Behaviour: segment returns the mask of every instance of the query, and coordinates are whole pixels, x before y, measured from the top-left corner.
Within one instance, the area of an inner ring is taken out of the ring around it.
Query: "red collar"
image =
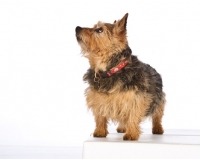
[[[106,78],[111,76],[119,71],[123,68],[129,63],[127,62],[129,61],[125,60],[123,61],[116,66],[112,68],[108,71],[95,73],[95,78],[94,80],[97,81],[95,79],[100,78]]]

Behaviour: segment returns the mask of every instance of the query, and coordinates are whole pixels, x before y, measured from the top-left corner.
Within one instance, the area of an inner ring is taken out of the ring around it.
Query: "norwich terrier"
[[[126,133],[123,137],[124,140],[138,140],[141,133],[140,124],[143,119],[147,117],[152,117],[152,134],[163,134],[164,131],[161,125],[165,102],[165,95],[162,89],[162,80],[160,74],[156,72],[156,70],[149,65],[139,61],[137,57],[133,55],[128,43],[126,34],[127,32],[126,28],[127,24],[128,13],[120,20],[116,21],[112,24],[108,23],[99,22],[92,28],[84,28],[77,26],[75,30],[77,40],[82,50],[83,56],[89,60],[90,67],[87,71],[83,78],[90,86],[85,91],[86,100],[88,108],[92,111],[95,118],[96,126],[93,135],[95,137],[106,137],[108,133],[107,129],[108,119],[119,123],[117,130],[120,133]]]

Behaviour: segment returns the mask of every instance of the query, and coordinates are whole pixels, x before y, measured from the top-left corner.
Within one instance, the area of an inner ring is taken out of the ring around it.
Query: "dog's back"
[[[131,49],[129,47],[121,53],[119,54],[114,55],[109,59],[110,65],[108,65],[108,70],[115,66],[118,62],[119,64],[122,59],[127,59],[130,61],[124,69],[109,77],[105,78],[97,77],[100,78],[98,81],[93,80],[95,79],[95,73],[93,69],[89,69],[85,75],[84,76],[84,81],[88,82],[90,85],[90,87],[98,92],[109,94],[110,93],[119,93],[124,91],[133,90],[136,92],[146,93],[151,95],[152,96],[152,100],[148,105],[146,109],[146,113],[145,116],[149,116],[153,115],[157,107],[159,107],[160,102],[164,102],[164,94],[162,90],[163,85],[162,84],[162,79],[159,73],[153,68],[151,66],[140,61],[138,59],[136,56],[132,55]]]

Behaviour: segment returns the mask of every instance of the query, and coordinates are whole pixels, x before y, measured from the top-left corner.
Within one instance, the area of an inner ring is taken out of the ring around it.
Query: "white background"
[[[93,0],[62,0],[1,0],[0,3],[0,146],[82,146],[83,141],[93,132],[94,126],[93,116],[87,109],[84,96],[84,90],[87,85],[83,83],[82,77],[89,66],[87,60],[81,57],[80,50],[75,37],[75,26],[83,26],[91,27],[100,20],[104,22],[112,22],[121,18],[128,12],[129,14],[127,26],[129,44],[134,54],[138,56],[141,61],[148,63],[155,68],[162,75],[164,84],[164,90],[167,95],[167,103],[163,120],[164,129],[200,129],[200,61],[200,0],[123,0],[119,1],[113,0],[103,0],[99,1]],[[151,124],[150,120],[146,120],[141,126],[144,128],[151,128]],[[115,124],[109,127],[116,128]]]

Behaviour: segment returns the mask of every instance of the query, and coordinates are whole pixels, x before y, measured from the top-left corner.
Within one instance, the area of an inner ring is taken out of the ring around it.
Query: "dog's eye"
[[[103,28],[101,27],[94,30],[96,31],[94,32],[101,33],[103,32]]]

